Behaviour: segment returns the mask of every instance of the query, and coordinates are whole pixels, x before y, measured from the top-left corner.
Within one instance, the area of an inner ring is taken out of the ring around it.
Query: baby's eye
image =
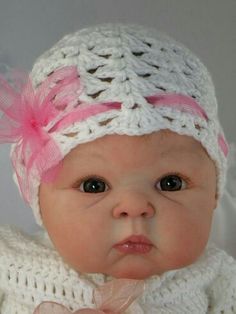
[[[186,188],[187,184],[180,176],[176,175],[172,174],[174,175],[168,175],[160,179],[161,180],[157,182],[156,186],[157,188],[162,190],[163,191],[178,191]]]
[[[101,193],[107,191],[109,188],[109,186],[101,179],[94,177],[92,177],[87,179],[80,183],[79,190],[86,193]]]

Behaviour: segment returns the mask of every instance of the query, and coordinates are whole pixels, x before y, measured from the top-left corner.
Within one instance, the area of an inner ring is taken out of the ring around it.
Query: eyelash
[[[76,182],[73,186],[73,188],[78,189],[82,186],[81,185],[90,179],[92,179],[104,182],[107,187],[108,187],[106,191],[111,189],[111,185],[109,184],[105,178],[95,175],[89,175]],[[177,176],[181,179],[186,183],[186,187],[183,190],[187,190],[186,189],[190,188],[192,183],[190,179],[186,176],[178,172],[170,172],[165,174],[161,177],[155,182],[155,188],[159,182],[160,183],[163,178],[170,176]],[[169,191],[167,191],[159,189],[162,192],[171,192]],[[175,191],[171,191],[173,192],[175,192],[182,191],[182,190],[182,189]],[[86,192],[82,191],[80,191],[84,193]]]
[[[109,189],[111,189],[111,185],[108,183],[106,179],[100,176],[94,175],[86,175],[88,176],[84,177],[78,181],[73,185],[73,188],[79,189],[77,188],[80,187],[82,183],[83,183],[90,179],[94,179],[97,180],[102,181],[107,185]]]
[[[167,173],[161,177],[156,181],[156,184],[166,177],[171,176],[178,176],[178,177],[186,182],[186,188],[183,190],[185,190],[191,187],[192,183],[192,181],[186,176],[178,172],[171,172]],[[163,191],[161,192],[165,192],[167,191]],[[174,191],[177,192],[178,192],[178,191]],[[178,190],[180,191],[182,190]]]
[[[190,179],[185,175],[181,173],[177,172],[170,172],[166,174],[159,179],[160,180],[165,177],[168,176],[172,175],[174,176],[178,176],[183,179],[187,182],[190,183]]]

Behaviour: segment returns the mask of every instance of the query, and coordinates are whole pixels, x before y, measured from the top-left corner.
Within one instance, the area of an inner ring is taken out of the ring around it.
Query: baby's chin
[[[144,280],[154,275],[154,274],[141,273],[133,271],[128,271],[126,272],[114,274],[110,274],[113,278],[120,279],[129,279]]]
[[[121,278],[125,279],[129,279],[144,280],[152,276],[157,275],[161,275],[155,271],[154,271],[150,269],[145,269],[144,267],[140,268],[130,267],[131,268],[126,267],[128,268],[117,269],[119,270],[114,270],[110,272],[106,272],[106,275],[108,275],[114,278],[121,279]]]
[[[79,273],[94,273],[99,274],[97,273],[103,274],[110,277],[118,279],[129,279],[144,280],[150,277],[155,276],[160,276],[164,271],[160,266],[158,267],[156,262],[146,258],[142,256],[126,256],[116,261],[111,263],[107,263],[103,261],[102,263],[94,263],[83,265],[78,265],[70,265]]]

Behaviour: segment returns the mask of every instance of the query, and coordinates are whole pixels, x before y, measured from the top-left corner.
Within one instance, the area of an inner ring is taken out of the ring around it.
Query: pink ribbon
[[[221,134],[219,134],[218,137],[218,144],[220,147],[225,156],[227,157],[227,156],[229,152],[229,147],[223,135]]]
[[[67,66],[55,71],[44,81],[40,87],[35,90],[29,77],[22,73],[15,73],[14,77],[16,85],[14,89],[4,78],[0,77],[0,110],[4,113],[0,120],[0,142],[9,143],[17,143],[12,154],[12,160],[22,194],[28,203],[30,199],[30,184],[29,179],[32,168],[36,171],[36,175],[46,181],[52,181],[60,168],[60,163],[63,157],[58,146],[52,138],[50,134],[54,131],[58,131],[76,121],[81,121],[90,116],[94,115],[114,109],[121,109],[121,104],[117,102],[113,102],[89,104],[80,102],[79,97],[83,89],[77,70],[76,66]],[[23,167],[17,164],[18,156],[22,156]],[[57,165],[48,172],[47,171],[55,165]]]
[[[108,314],[122,313],[142,294],[144,290],[144,281],[140,280],[126,279],[115,279],[115,280],[108,282],[94,290],[94,298],[96,309],[82,309],[72,312],[62,305],[54,302],[44,302],[37,306],[33,314],[99,314],[110,313]]]
[[[188,113],[194,116],[198,116],[203,119],[207,121],[208,121],[208,117],[204,109],[191,97],[190,96],[181,94],[174,93],[172,94],[160,94],[146,97],[146,100],[151,104],[155,106],[163,107],[167,107],[174,108],[180,111]],[[227,156],[229,151],[229,147],[222,133],[218,134],[218,144],[224,155]]]
[[[208,120],[207,114],[206,113],[202,107],[191,97],[186,95],[173,93],[174,94],[162,94],[150,96],[146,97],[147,101],[152,104],[156,106],[161,106],[175,108],[180,111],[186,112],[192,114],[190,115],[195,115],[200,117],[206,120]]]
[[[42,181],[53,181],[60,167],[63,157],[59,148],[51,136],[52,132],[59,131],[75,122],[78,122],[100,113],[115,109],[120,109],[122,105],[120,102],[89,103],[81,102],[79,98],[83,89],[77,70],[76,66],[65,66],[55,71],[48,76],[38,88],[34,89],[31,80],[27,75],[20,73],[15,73],[14,78],[14,89],[4,78],[0,77],[0,111],[4,112],[0,120],[0,142],[9,143],[17,143],[12,153],[12,161],[22,194],[28,203],[30,200],[30,175],[32,168]],[[190,113],[203,119],[208,120],[207,114],[201,106],[190,96],[175,93],[171,94],[164,93],[145,97],[147,101],[150,105],[162,107],[171,107],[181,111]],[[228,153],[228,146],[222,134],[218,134],[218,144],[226,157]],[[21,155],[22,165],[16,163]]]

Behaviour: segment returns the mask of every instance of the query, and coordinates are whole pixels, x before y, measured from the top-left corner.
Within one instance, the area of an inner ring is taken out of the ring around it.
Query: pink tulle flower
[[[109,103],[89,104],[80,102],[79,97],[83,89],[77,70],[76,66],[66,66],[57,70],[47,77],[39,87],[35,89],[30,79],[26,74],[20,73],[13,73],[14,87],[9,84],[4,78],[0,77],[0,110],[3,114],[0,120],[0,142],[9,143],[16,143],[12,155],[12,160],[18,180],[22,194],[27,202],[29,202],[30,194],[30,185],[29,178],[33,168],[34,174],[47,181],[53,180],[60,166],[60,162],[63,157],[59,148],[51,137],[51,133],[59,130],[68,126],[76,121],[80,121],[88,117],[108,110],[120,108],[120,103]],[[17,163],[20,155],[22,164]],[[47,171],[52,167],[54,167],[54,171]]]

